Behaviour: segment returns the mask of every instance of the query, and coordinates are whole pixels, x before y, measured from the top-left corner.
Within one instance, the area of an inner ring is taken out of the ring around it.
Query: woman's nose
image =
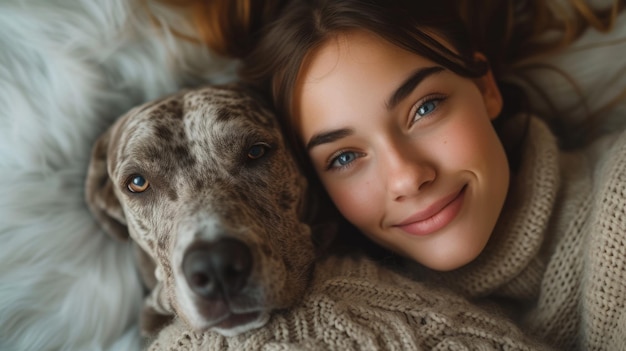
[[[422,156],[414,146],[408,145],[397,145],[390,147],[386,157],[386,167],[382,167],[386,175],[389,191],[394,200],[399,201],[413,196],[424,190],[431,183],[436,179],[436,170],[432,163]]]

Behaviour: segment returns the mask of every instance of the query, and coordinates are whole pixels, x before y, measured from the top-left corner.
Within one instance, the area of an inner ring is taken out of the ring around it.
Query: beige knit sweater
[[[420,276],[441,281],[472,297],[503,297],[517,307],[516,315],[529,334],[543,339],[554,347],[565,350],[626,350],[626,131],[621,131],[598,141],[584,150],[567,153],[559,152],[555,139],[543,122],[532,118],[524,152],[521,170],[512,180],[513,185],[505,206],[505,210],[487,247],[478,259],[462,269],[447,273],[429,272],[420,267],[413,266]]]
[[[456,271],[445,273],[429,271],[415,265],[410,268],[420,279],[441,282],[468,296],[511,301],[527,334],[540,338],[561,350],[626,350],[626,132],[607,137],[584,150],[573,153],[560,153],[553,135],[541,121],[532,118],[520,171],[516,173],[504,212],[486,249],[474,262]],[[267,326],[235,338],[225,338],[212,333],[193,333],[178,322],[166,328],[150,346],[150,350],[402,350],[539,349],[506,320],[473,307],[460,298],[399,276],[364,259],[333,258],[319,266],[309,295],[295,309],[275,314]]]
[[[340,351],[361,350],[536,350],[546,349],[530,341],[509,321],[495,314],[476,308],[457,295],[427,287],[422,284],[402,277],[364,258],[332,257],[318,265],[310,290],[301,303],[289,310],[275,313],[268,324],[262,328],[229,338],[211,332],[197,333],[189,330],[179,321],[165,328],[151,344],[148,350],[268,350],[336,350]]]

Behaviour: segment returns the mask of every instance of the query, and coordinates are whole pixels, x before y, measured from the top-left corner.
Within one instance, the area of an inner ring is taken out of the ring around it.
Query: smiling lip
[[[463,204],[466,187],[465,185],[461,190],[439,200],[424,210],[413,215],[399,224],[394,226],[411,235],[420,236],[424,236],[435,232],[441,229],[450,223],[457,215]]]

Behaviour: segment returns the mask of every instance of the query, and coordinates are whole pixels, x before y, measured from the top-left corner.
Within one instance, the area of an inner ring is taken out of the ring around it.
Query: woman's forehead
[[[336,68],[352,68],[357,69],[371,65],[397,63],[403,63],[403,61],[412,60],[427,65],[433,62],[417,54],[408,51],[393,44],[376,34],[360,30],[354,30],[339,33],[329,38],[309,53],[303,63],[298,77],[299,83],[315,82],[331,73]]]
[[[292,124],[304,140],[319,129],[340,128],[356,115],[386,112],[389,99],[402,83],[420,69],[438,66],[429,60],[391,44],[377,36],[366,32],[349,32],[327,41],[310,56],[307,65],[303,66],[293,97]]]

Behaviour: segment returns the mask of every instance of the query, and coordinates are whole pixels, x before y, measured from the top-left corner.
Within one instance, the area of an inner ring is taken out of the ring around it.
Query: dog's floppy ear
[[[92,150],[91,159],[88,169],[85,190],[86,201],[90,210],[106,232],[112,236],[125,241],[129,236],[125,218],[121,205],[114,191],[114,185],[109,176],[107,169],[107,156],[112,133],[113,127],[107,130],[96,142]]]

